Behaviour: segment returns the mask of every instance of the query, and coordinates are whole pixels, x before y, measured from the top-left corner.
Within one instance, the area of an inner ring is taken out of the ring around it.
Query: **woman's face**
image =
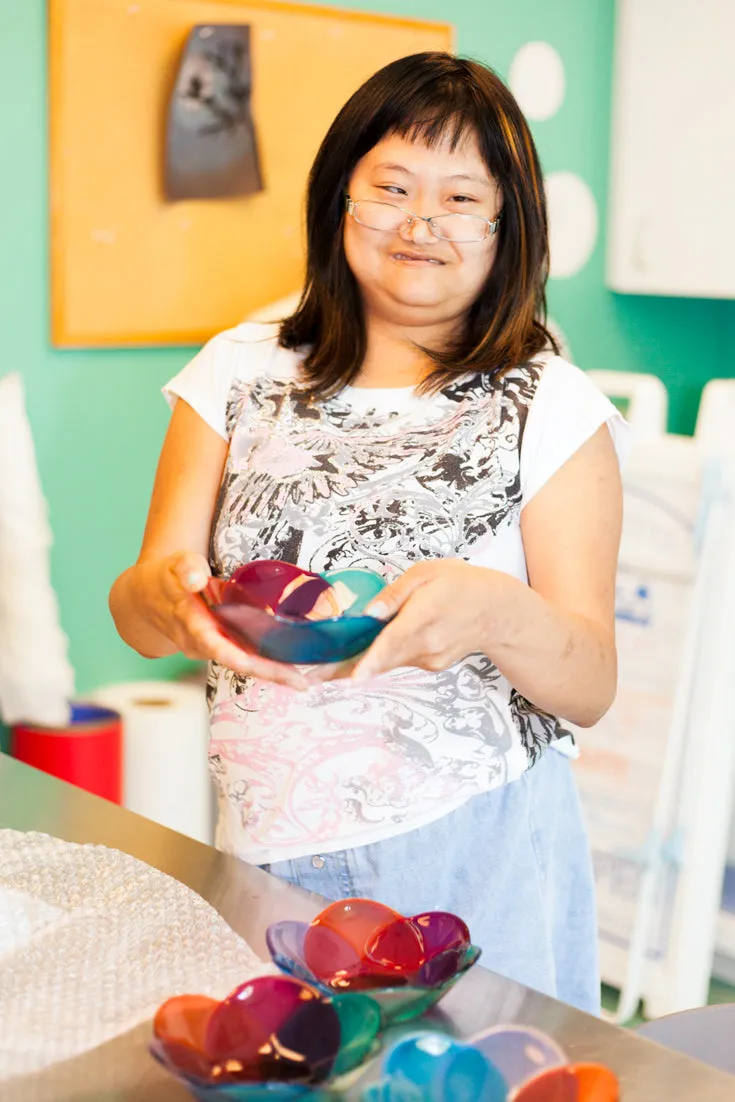
[[[437,238],[425,222],[404,223],[398,232],[371,229],[347,214],[344,224],[344,246],[347,262],[360,287],[368,319],[379,318],[393,324],[412,326],[440,326],[460,321],[477,298],[493,265],[500,230],[479,241],[457,243]],[[496,219],[503,203],[500,188],[487,170],[474,135],[468,132],[453,151],[447,138],[433,147],[395,135],[384,137],[357,165],[348,183],[348,193],[353,200],[375,200],[395,204],[423,217],[452,213],[480,215],[492,221]]]

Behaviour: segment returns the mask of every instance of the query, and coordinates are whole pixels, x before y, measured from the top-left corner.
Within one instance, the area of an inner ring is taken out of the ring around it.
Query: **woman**
[[[568,758],[560,751],[571,742],[560,720],[590,726],[607,710],[615,694],[614,585],[621,520],[620,449],[625,425],[583,373],[560,358],[543,321],[548,251],[546,216],[540,169],[530,132],[511,94],[491,71],[476,63],[430,52],[393,62],[366,82],[341,110],[317,154],[307,190],[307,286],[297,311],[279,327],[244,324],[214,338],[164,390],[175,408],[162,453],[140,558],[114,585],[110,603],[121,636],[145,656],[183,653],[210,660],[211,768],[219,796],[218,846],[327,897],[370,896],[409,914],[437,907],[463,915],[489,967],[590,1011],[599,1006],[594,899],[588,851]],[[243,561],[284,559],[314,571],[356,566],[378,570],[389,583],[372,611],[392,621],[356,665],[306,671],[247,654],[220,635],[199,596],[210,573],[228,577]]]

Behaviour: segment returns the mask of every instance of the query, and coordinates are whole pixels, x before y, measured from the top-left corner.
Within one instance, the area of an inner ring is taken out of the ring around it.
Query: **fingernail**
[[[369,605],[365,610],[367,614],[377,619],[385,619],[389,614],[389,607],[382,602],[378,601]]]
[[[200,588],[203,583],[202,575],[195,572],[192,572],[187,575],[185,584],[191,589]]]

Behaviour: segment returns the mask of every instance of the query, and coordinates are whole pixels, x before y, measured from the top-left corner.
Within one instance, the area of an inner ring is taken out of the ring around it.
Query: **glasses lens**
[[[488,236],[489,228],[488,223],[484,218],[472,215],[448,214],[432,218],[430,222],[431,229],[437,237],[454,242],[479,242]],[[394,232],[398,231],[405,223],[410,214],[407,210],[392,204],[367,200],[360,200],[353,203],[352,214],[359,223],[373,229]]]
[[[435,217],[431,220],[431,227],[437,235],[444,239],[455,242],[473,242],[483,240],[488,234],[489,227],[485,219],[474,215],[448,214]]]
[[[407,219],[407,212],[395,205],[374,201],[359,200],[353,204],[353,214],[356,220],[369,228],[390,231],[397,231]]]

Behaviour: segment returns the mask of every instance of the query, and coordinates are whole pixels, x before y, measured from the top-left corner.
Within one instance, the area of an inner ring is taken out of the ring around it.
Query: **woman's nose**
[[[400,228],[401,236],[406,240],[418,244],[422,244],[434,242],[437,240],[426,220],[415,215],[411,218],[407,218]]]

